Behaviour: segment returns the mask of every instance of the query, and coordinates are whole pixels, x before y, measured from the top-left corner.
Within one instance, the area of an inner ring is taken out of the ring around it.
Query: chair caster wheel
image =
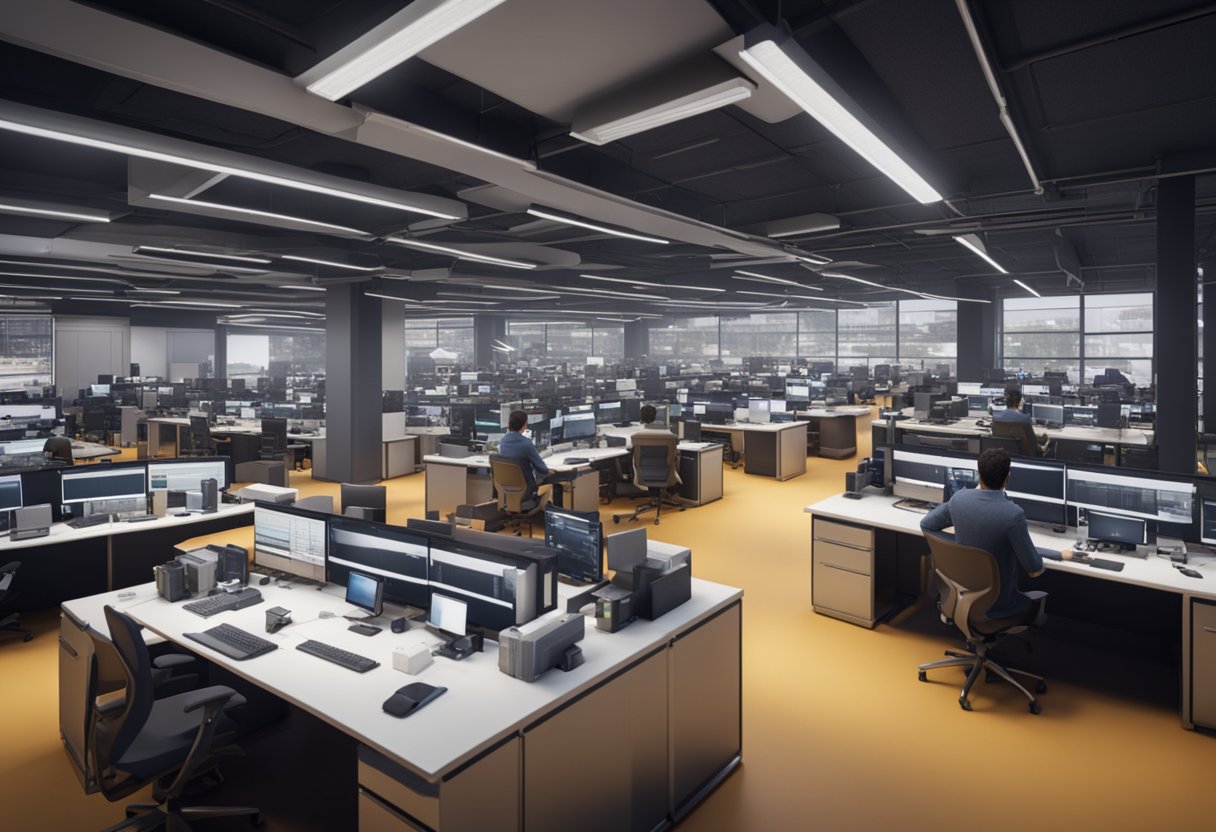
[[[1047,692],[1047,685],[1042,680],[1036,684],[1034,691],[1037,694],[1042,694]]]
[[[922,670],[918,672],[918,680],[921,682],[927,682],[927,672]]]
[[[1041,708],[1037,702],[1029,702],[1028,709],[1031,714],[1037,715],[1041,713]]]
[[[686,506],[680,506],[678,510],[678,511],[682,512],[686,510]]]
[[[653,521],[654,523],[654,525],[659,525],[660,522],[658,518],[657,518]]]
[[[33,640],[34,636],[32,633],[28,633],[23,636],[23,642],[29,642]]]
[[[959,702],[961,708],[965,711],[972,711],[972,706],[968,699],[960,697]]]
[[[619,524],[620,522],[620,517],[616,516],[612,517],[614,525],[615,524]]]

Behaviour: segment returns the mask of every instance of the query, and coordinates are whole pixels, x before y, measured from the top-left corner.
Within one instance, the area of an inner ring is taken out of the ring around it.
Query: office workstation
[[[17,0],[0,18],[0,282],[0,712],[9,715],[0,745],[0,828],[354,831],[975,828],[1203,828],[1216,725],[1216,383],[1216,304],[1205,302],[1216,238],[1211,9],[1115,0],[1098,7],[990,0],[366,0],[326,3]],[[1001,765],[960,789],[960,761],[982,758]],[[1025,808],[1008,811],[1011,784],[1027,782]]]

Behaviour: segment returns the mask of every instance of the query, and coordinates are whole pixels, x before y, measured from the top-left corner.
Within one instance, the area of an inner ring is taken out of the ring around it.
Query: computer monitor
[[[786,400],[792,402],[809,402],[810,398],[810,389],[809,385],[803,384],[787,384],[785,392]]]
[[[1088,511],[1086,515],[1088,520],[1088,539],[1134,546],[1147,543],[1147,522],[1142,519],[1121,516],[1092,511]]]
[[[200,490],[202,480],[215,479],[219,490],[227,488],[226,473],[226,463],[222,458],[209,459],[148,462],[147,467],[147,491],[185,491]]]
[[[62,471],[61,476],[61,503],[66,506],[85,506],[85,513],[99,513],[103,511],[125,511],[138,509],[137,502],[146,501],[147,475],[143,464],[130,467],[80,471]]]
[[[591,438],[596,435],[596,419],[594,413],[586,412],[566,414],[563,419],[562,428],[564,439],[569,440]]]
[[[428,572],[429,546],[427,537],[400,528],[353,518],[331,517],[328,524],[328,551],[326,563],[326,579],[329,583],[346,584],[347,575],[357,571],[378,576],[384,583],[384,598],[392,603],[424,609],[428,600]]]
[[[1210,545],[1216,545],[1216,498],[1208,498],[1204,497],[1202,504],[1200,538],[1202,543]]]
[[[967,460],[961,458],[945,457],[895,447],[892,451],[892,464],[893,494],[897,497],[934,503],[943,502],[947,473],[951,467],[965,468]],[[976,463],[972,459],[969,466],[974,467]]]
[[[1193,500],[1196,486],[1189,480],[1170,480],[1140,476],[1109,473],[1109,469],[1069,466],[1067,470],[1067,503],[1075,508],[1182,525],[1190,525],[1193,521]]]
[[[584,582],[597,582],[603,580],[603,529],[598,512],[577,512],[562,510],[549,505],[545,511],[545,544],[558,552],[558,573],[575,581]]]
[[[968,465],[962,460],[959,465],[947,467],[944,474],[943,502],[949,501],[955,494],[965,490],[978,487],[980,483],[978,469],[974,463]]]
[[[107,384],[92,384],[90,387],[90,394],[93,396],[108,396],[110,393],[110,389],[111,385]]]
[[[641,400],[634,398],[632,399],[624,399],[622,402],[622,421],[637,422],[640,418]]]
[[[606,539],[607,560],[608,568],[618,575],[632,576],[635,566],[645,563],[648,551],[648,541],[645,527],[609,535]]]
[[[616,382],[616,390],[619,392],[636,391],[637,387],[637,383],[636,379],[618,379]]]
[[[1047,525],[1066,525],[1066,510],[1065,493],[1066,469],[1062,463],[1014,460],[1011,466],[1010,478],[1006,490],[1006,496],[1023,509],[1027,521]]]
[[[1032,405],[1032,418],[1037,423],[1049,425],[1058,425],[1062,426],[1064,422],[1064,407],[1061,405],[1056,405],[1036,403]]]
[[[280,571],[298,577],[323,583],[326,577],[327,533],[326,515],[292,507],[258,503],[254,510],[254,565]]]
[[[23,507],[22,496],[22,478],[20,474],[0,477],[0,512],[11,511]]]
[[[599,403],[596,409],[596,421],[601,424],[609,424],[621,421],[623,410],[621,401],[615,401],[613,402],[603,402]]]
[[[378,617],[383,611],[383,600],[384,586],[383,579],[355,571],[350,571],[347,576],[347,583],[345,597],[347,603],[365,610],[371,613],[371,617]]]
[[[464,636],[467,631],[467,603],[451,597],[437,593],[431,593],[427,622],[427,626],[441,632],[457,636]]]
[[[1117,429],[1121,426],[1122,410],[1122,406],[1117,402],[1111,403],[1101,403],[1098,405],[1094,422],[1097,427]]]
[[[971,395],[981,395],[982,386],[980,383],[968,382],[959,382],[957,385],[957,393],[960,395],[970,396]]]
[[[766,423],[770,421],[770,399],[749,399],[748,404],[747,417],[750,422],[761,423]]]

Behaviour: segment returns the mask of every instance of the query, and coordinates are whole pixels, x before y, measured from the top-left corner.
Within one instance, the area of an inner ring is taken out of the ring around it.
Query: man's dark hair
[[[1011,386],[1006,389],[1005,393],[1006,405],[1011,408],[1017,407],[1022,402],[1022,395],[1018,387]]]
[[[508,425],[510,431],[517,432],[524,428],[527,423],[527,414],[521,410],[515,410],[510,415]]]
[[[653,405],[647,404],[641,407],[639,415],[640,421],[644,424],[648,424],[654,422],[657,416],[656,408]]]
[[[981,481],[987,489],[998,490],[1003,487],[1009,474],[1011,462],[1008,452],[1001,448],[992,448],[981,452],[977,464]]]

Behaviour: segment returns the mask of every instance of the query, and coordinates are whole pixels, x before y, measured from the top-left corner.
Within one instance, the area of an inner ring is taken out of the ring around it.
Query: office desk
[[[181,430],[189,428],[190,420],[186,417],[153,417],[148,419],[148,457],[157,457],[162,455],[175,457],[179,455],[181,444]],[[236,442],[242,438],[255,441],[243,443],[240,455],[234,445],[233,451],[234,463],[256,459],[260,448],[261,425],[259,421],[244,420],[231,424],[219,424],[211,426],[212,436],[231,438]],[[325,432],[312,433],[287,432],[288,442],[308,442],[324,438]],[[162,433],[162,428],[166,429],[167,436]]]
[[[702,423],[701,433],[742,433],[744,468],[746,473],[773,477],[783,481],[804,474],[806,470],[807,421],[796,421],[776,423],[731,423],[723,425]]]
[[[1093,427],[1067,426],[1060,428],[1046,428],[1035,425],[1034,430],[1039,439],[1048,438],[1054,442],[1110,445],[1119,448],[1147,448],[1154,444],[1154,432],[1138,429],[1117,429]],[[969,443],[969,450],[979,453],[979,437],[992,435],[989,427],[979,427],[973,418],[960,419],[952,424],[934,424],[910,418],[895,421],[896,443],[906,433],[963,437],[974,441]],[[887,435],[888,420],[876,419],[872,422],[872,439],[875,447],[888,444]],[[1121,456],[1116,452],[1116,463]]]
[[[440,438],[450,435],[450,428],[441,426],[419,426],[415,427],[407,426],[404,430],[405,434],[418,437],[415,446],[415,462],[416,470],[424,470],[424,457],[439,453],[438,445]]]
[[[844,459],[856,456],[857,418],[873,415],[870,407],[848,406],[828,409],[818,408],[795,412],[795,418],[809,422],[808,437],[813,433],[818,433],[818,444],[808,441],[808,452],[812,451],[819,456],[834,459]]]
[[[677,445],[681,483],[679,494],[694,507],[720,499],[723,494],[723,445],[713,442],[695,442],[681,441]],[[627,451],[632,449],[632,435],[646,428],[637,424],[625,427],[603,426],[599,429],[602,435],[623,438]]]
[[[52,608],[66,599],[139,584],[147,580],[154,565],[173,558],[173,546],[185,536],[220,531],[251,523],[253,503],[245,504],[222,504],[215,514],[191,514],[185,517],[167,516],[153,520],[135,523],[120,522],[75,529],[64,523],[52,524],[49,536],[16,541],[7,536],[0,539],[0,563],[18,559],[22,565],[15,589],[20,590],[17,605],[20,612]]]
[[[64,609],[104,631],[101,607],[109,602],[164,639],[170,640],[331,724],[358,742],[359,829],[368,832],[388,830],[585,830],[652,829],[683,817],[739,763],[741,752],[741,590],[693,578],[692,599],[654,622],[637,621],[614,635],[597,631],[591,620],[581,647],[586,663],[567,674],[555,669],[531,685],[497,671],[497,644],[487,640],[487,651],[459,662],[438,658],[416,678],[448,689],[444,695],[404,720],[387,715],[380,706],[397,688],[415,679],[392,668],[393,647],[418,644],[435,647],[439,640],[417,624],[401,635],[386,630],[371,639],[349,632],[344,618],[318,619],[321,610],[346,611],[340,586],[319,592],[260,587],[265,603],[205,620],[159,598],[152,583],[137,586],[135,599],[119,601],[114,593],[66,602]],[[277,642],[281,649],[249,661],[237,663],[183,636],[227,622]],[[382,664],[359,675],[293,649],[310,637],[371,657]],[[296,623],[271,636],[264,633],[265,610],[277,604],[289,608]],[[575,588],[560,586],[559,611]]]
[[[894,507],[897,498],[874,494],[855,501],[837,494],[805,508],[812,518],[812,605],[816,612],[872,628],[894,607],[896,594],[919,593],[919,561],[927,549],[919,524],[924,515]],[[1181,720],[1187,729],[1199,724],[1216,728],[1216,570],[1205,570],[1202,580],[1188,577],[1172,567],[1168,559],[1151,556],[1143,559],[1110,553],[1094,553],[1100,557],[1124,562],[1123,571],[1115,572],[1068,561],[1043,560],[1049,575],[1070,576],[1069,583],[1099,581],[1103,584],[1083,584],[1095,587],[1122,585],[1133,590],[1125,595],[1149,602],[1135,608],[1106,611],[1118,617],[1142,613],[1171,616],[1180,610],[1181,630],[1176,619],[1150,622],[1156,631],[1181,640],[1182,691]],[[1061,534],[1031,524],[1029,533],[1036,546],[1057,550],[1070,548],[1077,538],[1076,528]],[[1190,554],[1196,563],[1212,563],[1216,556]],[[1148,593],[1163,594],[1164,603],[1155,603]]]

